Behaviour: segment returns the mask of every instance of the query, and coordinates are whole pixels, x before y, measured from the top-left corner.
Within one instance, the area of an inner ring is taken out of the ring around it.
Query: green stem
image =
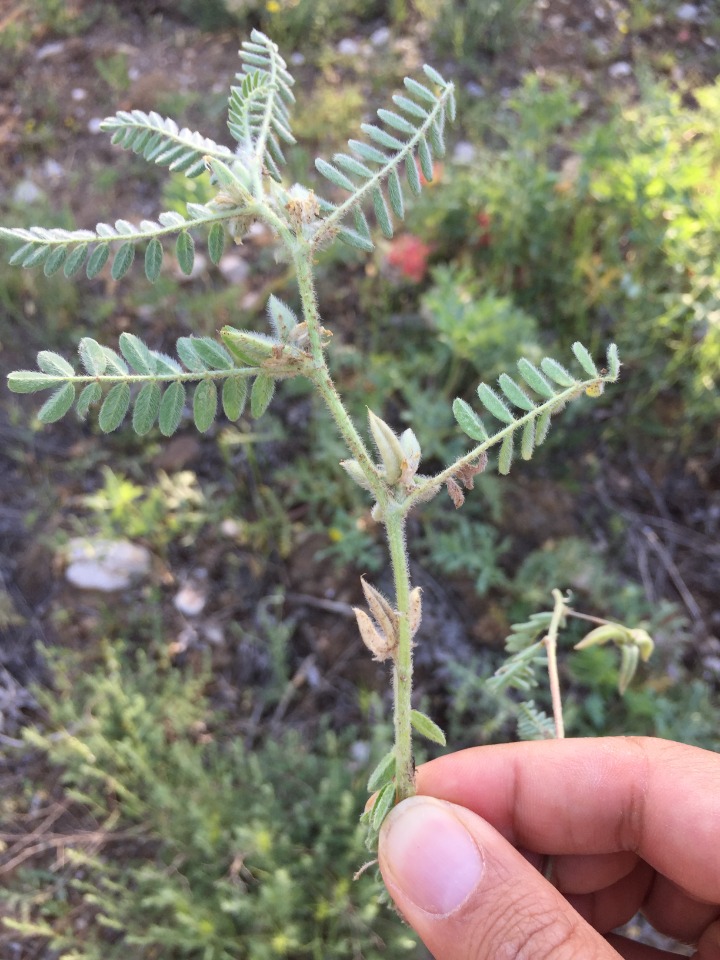
[[[553,613],[547,634],[543,641],[547,652],[548,672],[556,734],[557,739],[565,738],[562,704],[557,663],[557,638],[559,629],[566,612],[565,600],[559,590],[555,589],[551,592],[555,602]]]
[[[412,746],[411,707],[412,679],[412,641],[409,618],[410,584],[408,557],[405,536],[405,517],[400,510],[389,510],[385,522],[395,586],[396,608],[398,615],[398,646],[393,668],[394,717],[397,797],[399,802],[415,794],[414,764]]]

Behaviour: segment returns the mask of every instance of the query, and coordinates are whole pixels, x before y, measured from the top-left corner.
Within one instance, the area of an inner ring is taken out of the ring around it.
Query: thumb
[[[620,956],[595,930],[585,923],[562,896],[528,861],[488,823],[467,809],[426,796],[415,796],[397,805],[387,818],[380,832],[379,865],[389,892],[406,921],[417,931],[436,960],[495,960],[507,957],[530,957],[545,960],[611,960]]]

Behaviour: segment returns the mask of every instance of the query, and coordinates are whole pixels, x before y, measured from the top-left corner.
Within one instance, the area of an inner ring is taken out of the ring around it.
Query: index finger
[[[464,806],[482,816],[514,844],[547,854],[595,854],[631,850],[697,899],[720,904],[720,755],[698,748],[653,738],[631,737],[528,742],[471,748],[427,763],[417,769],[417,791]]]

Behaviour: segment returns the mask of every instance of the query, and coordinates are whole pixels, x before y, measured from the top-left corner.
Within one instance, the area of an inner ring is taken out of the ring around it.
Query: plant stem
[[[556,735],[556,739],[564,739],[565,735],[561,696],[557,663],[557,637],[561,622],[566,612],[565,600],[560,591],[555,588],[552,592],[555,603],[553,613],[547,634],[543,641],[547,651],[548,671]]]
[[[394,578],[398,621],[398,646],[393,666],[394,719],[397,799],[400,801],[415,794],[414,763],[412,749],[411,705],[412,681],[412,641],[409,619],[410,582],[408,558],[405,535],[405,516],[400,510],[389,510],[385,520],[391,564]]]

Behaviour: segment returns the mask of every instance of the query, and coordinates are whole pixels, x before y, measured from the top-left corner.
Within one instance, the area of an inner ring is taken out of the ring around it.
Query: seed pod
[[[387,639],[392,639],[393,646],[397,644],[397,613],[386,598],[363,578],[361,578],[362,588],[371,613]]]
[[[420,587],[414,587],[410,593],[410,599],[408,613],[408,617],[411,635],[414,636],[420,626],[422,613],[422,601],[421,594],[422,592]]]
[[[421,457],[421,449],[418,441],[413,431],[408,428],[401,435],[399,439],[400,445],[404,454],[402,463],[401,476],[401,483],[406,486],[412,487],[414,483],[414,479],[418,469]]]
[[[393,656],[396,644],[391,642],[380,632],[366,612],[359,608],[353,608],[362,640],[373,655],[373,659],[382,662]]]
[[[224,326],[220,332],[221,339],[232,355],[242,363],[252,366],[260,366],[265,361],[272,358],[274,353],[283,346],[280,340],[262,334],[234,328],[230,326]]]
[[[647,631],[641,628],[634,628],[629,631],[634,643],[638,647],[640,659],[644,662],[648,661],[654,649],[654,643]]]
[[[621,695],[625,693],[635,674],[638,665],[640,652],[638,646],[633,644],[629,645],[623,645],[621,649],[621,666],[618,679],[618,690]]]
[[[368,409],[369,424],[371,432],[381,458],[385,471],[386,479],[389,484],[395,484],[401,477],[403,461],[406,458],[398,438],[390,426]]]
[[[592,646],[601,645],[612,642],[619,646],[625,646],[633,643],[633,639],[630,631],[622,625],[614,623],[607,623],[594,629],[583,638],[579,643],[575,644],[574,649],[581,650]]]

